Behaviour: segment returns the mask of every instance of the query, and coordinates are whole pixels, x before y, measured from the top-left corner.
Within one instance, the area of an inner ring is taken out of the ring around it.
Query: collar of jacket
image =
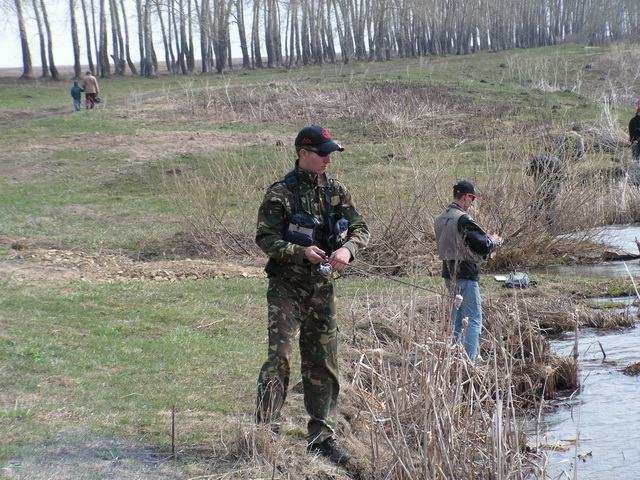
[[[312,173],[308,171],[302,169],[298,166],[298,162],[296,161],[295,171],[296,177],[300,183],[307,186],[311,188],[318,186],[322,187],[326,187],[328,183],[326,172],[320,175]]]
[[[456,204],[457,203],[452,202],[448,207],[448,209],[449,209],[453,208],[461,211],[465,213],[466,213],[463,208]]]

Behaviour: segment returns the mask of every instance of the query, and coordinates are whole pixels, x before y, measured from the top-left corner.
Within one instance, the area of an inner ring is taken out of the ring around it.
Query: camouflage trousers
[[[302,380],[304,391],[304,404],[309,416],[307,442],[321,442],[335,433],[339,387],[337,348],[337,327],[335,311],[334,281],[330,279],[316,283],[299,283],[287,278],[271,277],[267,294],[268,306],[268,336],[269,342],[268,357],[261,369],[258,380],[256,418],[258,422],[270,423],[277,429],[280,423],[281,409],[286,400],[291,374],[291,356],[296,335],[300,332],[299,343]]]

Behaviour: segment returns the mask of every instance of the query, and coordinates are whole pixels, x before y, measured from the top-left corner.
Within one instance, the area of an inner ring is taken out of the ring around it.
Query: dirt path
[[[194,259],[164,261],[138,262],[117,254],[89,253],[69,250],[29,248],[25,250],[13,250],[15,254],[0,259],[0,281],[8,281],[24,285],[40,285],[81,281],[89,283],[121,282],[135,280],[164,281],[174,282],[185,280],[228,278],[259,278],[265,275],[259,260],[255,260],[254,264],[250,264]]]
[[[5,131],[24,126],[38,120],[70,114],[76,113],[72,105],[58,108],[50,108],[42,110],[11,112],[0,112],[0,131]],[[157,98],[166,94],[164,93],[160,94],[156,93],[141,95],[140,99],[144,100]],[[110,100],[108,105],[119,105],[124,103],[124,100]],[[97,108],[101,108],[99,105]]]

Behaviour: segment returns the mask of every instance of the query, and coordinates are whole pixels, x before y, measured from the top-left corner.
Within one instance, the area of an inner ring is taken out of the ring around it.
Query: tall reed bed
[[[485,307],[485,330],[481,344],[481,358],[475,368],[467,361],[460,345],[451,345],[451,332],[448,320],[451,300],[443,289],[438,296],[424,296],[408,290],[400,295],[396,289],[379,295],[361,311],[354,313],[360,329],[369,329],[369,335],[354,336],[350,344],[352,361],[348,369],[348,394],[357,406],[357,414],[349,409],[350,431],[368,445],[367,456],[372,459],[374,479],[534,478],[536,468],[524,431],[526,407],[536,407],[543,398],[554,398],[557,388],[576,388],[577,370],[574,362],[556,358],[549,353],[547,344],[518,295],[492,298]]]

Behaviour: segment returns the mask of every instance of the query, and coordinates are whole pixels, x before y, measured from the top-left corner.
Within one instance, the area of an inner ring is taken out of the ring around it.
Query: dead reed
[[[531,472],[527,460],[526,436],[523,431],[524,408],[535,406],[545,398],[554,398],[558,391],[577,387],[577,369],[574,361],[549,355],[547,342],[515,298],[505,298],[491,302],[486,311],[485,330],[481,345],[481,359],[475,368],[466,361],[459,346],[451,344],[448,320],[449,302],[447,297],[423,298],[410,293],[400,298],[396,292],[380,296],[376,305],[369,304],[367,311],[354,313],[354,317],[362,319],[357,328],[370,330],[366,335],[353,335],[349,353],[351,364],[345,368],[350,386],[346,393],[349,397],[342,409],[349,417],[349,434],[369,440],[369,456],[374,463],[374,478],[526,478]]]

